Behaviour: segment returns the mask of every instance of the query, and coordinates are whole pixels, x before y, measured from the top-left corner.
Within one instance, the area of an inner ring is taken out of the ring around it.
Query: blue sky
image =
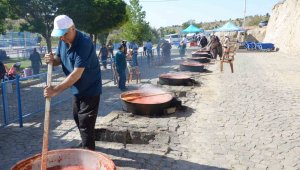
[[[197,22],[206,22],[218,20],[225,20],[239,18],[243,18],[244,14],[244,4],[245,0],[140,0],[140,4],[143,6],[143,10],[146,11],[146,19],[150,24],[152,26],[156,28],[163,26],[180,25],[185,22],[192,19]],[[247,6],[246,15],[257,15],[255,14],[264,15],[267,13],[271,14],[272,8],[279,0],[247,0]],[[126,3],[129,3],[129,0],[125,0]]]

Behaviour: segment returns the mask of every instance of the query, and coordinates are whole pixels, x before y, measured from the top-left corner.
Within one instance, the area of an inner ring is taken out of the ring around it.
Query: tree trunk
[[[106,44],[107,38],[109,34],[110,33],[101,33],[98,37],[101,44]]]
[[[47,48],[48,53],[53,51],[52,50],[51,37],[49,36],[43,38],[47,39],[46,40]]]
[[[96,47],[96,41],[95,34],[90,33],[90,37],[93,43],[96,50],[97,50]]]
[[[97,43],[97,34],[94,34],[94,35],[93,39],[94,37],[93,41],[95,49],[96,49],[97,45],[96,47]]]

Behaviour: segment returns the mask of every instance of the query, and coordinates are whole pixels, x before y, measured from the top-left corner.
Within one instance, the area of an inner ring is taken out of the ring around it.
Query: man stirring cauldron
[[[54,37],[59,37],[59,42],[56,54],[50,53],[45,55],[45,59],[46,63],[53,63],[53,66],[63,65],[62,66],[63,71],[67,77],[59,84],[55,86],[45,87],[44,92],[44,97],[54,97],[68,88],[71,88],[73,95],[73,116],[80,133],[82,141],[81,147],[86,149],[95,150],[95,124],[99,105],[100,97],[102,90],[101,75],[100,68],[95,49],[93,44],[89,37],[76,29],[72,19],[65,15],[59,15],[54,20],[54,28],[51,34]]]

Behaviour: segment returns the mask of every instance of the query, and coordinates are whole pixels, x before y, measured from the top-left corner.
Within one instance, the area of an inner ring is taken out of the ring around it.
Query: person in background
[[[171,45],[168,41],[164,41],[161,46],[162,50],[162,56],[164,61],[166,62],[170,62],[171,60],[171,58],[170,53],[171,55],[171,50],[172,46]]]
[[[156,51],[157,49],[157,55],[159,63],[160,62],[160,58],[161,54],[160,55],[160,50],[161,46],[160,48],[161,44],[161,39],[159,39],[157,45],[156,49],[157,47]]]
[[[183,39],[182,37],[182,42],[185,44],[187,44],[188,41],[187,36],[188,35],[184,35]]]
[[[153,48],[151,40],[149,39],[146,44],[147,56],[147,62],[148,66],[151,66],[153,63],[153,59],[152,48]]]
[[[127,41],[125,40],[123,40],[121,44],[124,48],[124,53],[126,57],[127,54]]]
[[[161,43],[161,39],[159,39],[157,43],[156,49],[157,55],[157,59],[159,64],[163,64],[161,63],[163,62],[160,56],[160,49]]]
[[[109,40],[107,44],[107,48],[109,53],[107,54],[111,56],[109,57],[113,57],[114,56],[113,49],[114,51],[114,47],[113,44],[111,40]]]
[[[146,50],[147,50],[146,47],[146,43],[144,43],[143,50],[143,56],[146,56],[147,55]]]
[[[14,64],[13,65],[9,70],[7,73],[8,79],[11,80],[15,79],[18,73],[17,70],[19,70],[21,65],[21,63],[19,62],[17,62]]]
[[[224,38],[223,47],[227,48],[229,46],[230,40],[229,35],[227,34],[225,34]]]
[[[218,54],[220,58],[221,59],[223,53],[222,48],[222,46],[220,42],[219,43],[219,38],[216,37],[218,36],[212,35],[210,37],[210,41],[208,45],[208,47],[212,55],[213,60],[214,59],[217,59]]]
[[[5,81],[5,77],[8,71],[7,67],[0,59],[0,84],[1,82],[1,81]]]
[[[201,49],[202,48],[203,48],[207,46],[208,42],[206,36],[203,35],[200,40]]]
[[[51,34],[52,37],[59,37],[58,47],[55,55],[52,53],[45,54],[45,63],[51,63],[55,66],[61,65],[63,71],[67,77],[60,83],[54,86],[46,86],[44,89],[44,97],[48,98],[56,96],[68,88],[70,88],[74,96],[73,99],[73,113],[74,119],[79,130],[82,142],[79,146],[85,149],[95,150],[95,124],[97,116],[101,92],[102,94],[102,81],[100,68],[94,44],[90,38],[76,29],[72,19],[65,15],[59,15],[54,20],[54,28]]]
[[[100,58],[104,69],[107,69],[107,65],[108,53],[108,49],[105,44],[103,44],[99,52],[98,58]]]
[[[138,48],[139,48],[137,44],[133,42],[132,43],[132,47],[131,45],[132,53],[132,65],[133,67],[138,66],[138,62],[137,58],[138,54]]]
[[[34,48],[32,53],[29,58],[31,60],[31,64],[33,71],[34,76],[35,74],[39,74],[40,68],[41,65],[42,67],[42,63],[40,55],[36,50],[36,48]]]
[[[183,58],[185,55],[186,47],[186,43],[185,45],[183,41],[181,41],[178,47],[179,49],[179,53],[181,58]]]
[[[230,57],[229,56],[230,48],[230,42],[231,42],[230,38],[228,34],[225,34],[224,38],[223,47],[223,55],[224,53],[223,57],[226,58]]]
[[[127,69],[126,57],[125,52],[124,54],[125,49],[123,45],[120,45],[118,48],[119,51],[116,53],[115,58],[115,63],[116,69],[118,73],[119,77],[119,82],[118,87],[121,91],[125,91],[127,90],[126,87],[126,67]]]

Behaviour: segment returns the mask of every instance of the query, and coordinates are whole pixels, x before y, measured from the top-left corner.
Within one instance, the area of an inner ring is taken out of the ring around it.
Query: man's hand
[[[56,96],[58,93],[58,91],[54,89],[56,88],[53,86],[48,86],[50,87],[46,86],[44,88],[44,97],[46,98],[50,98]]]
[[[54,65],[52,66],[57,66],[61,64],[60,57],[59,59],[56,55],[55,57],[55,54],[51,52],[47,54],[45,54],[44,58],[44,62],[48,64],[51,63]]]
[[[45,54],[44,59],[45,63],[50,64],[48,63],[52,63],[53,65],[54,59],[54,55],[51,51],[50,53]]]

